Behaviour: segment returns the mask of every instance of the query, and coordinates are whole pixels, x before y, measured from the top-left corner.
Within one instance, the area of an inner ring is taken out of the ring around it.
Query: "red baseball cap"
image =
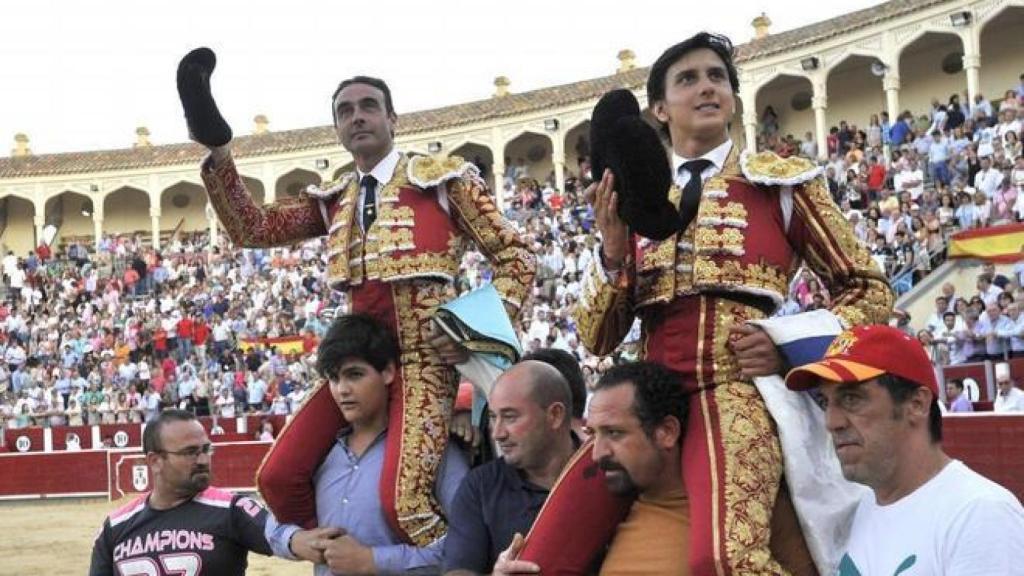
[[[856,326],[839,334],[831,344],[821,361],[797,367],[788,373],[785,380],[787,387],[792,390],[802,391],[816,386],[820,380],[844,383],[862,382],[887,373],[909,380],[929,389],[938,397],[939,391],[933,367],[923,347],[916,339],[897,329],[882,325]]]

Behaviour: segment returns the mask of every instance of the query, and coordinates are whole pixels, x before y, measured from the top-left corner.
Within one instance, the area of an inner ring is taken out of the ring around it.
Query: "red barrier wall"
[[[140,449],[120,450],[93,450],[40,453],[0,453],[0,498],[17,499],[110,494],[113,499],[127,494],[149,490],[151,481]],[[233,489],[252,489],[255,485],[255,473],[271,444],[264,442],[217,443],[211,468],[213,473],[212,484]],[[139,489],[133,485],[133,465],[142,466],[146,481]]]
[[[139,491],[133,485],[132,460],[141,465],[140,450],[88,450],[77,452],[27,453],[0,453],[0,498],[32,498],[88,494],[127,493]],[[1024,500],[1024,414],[1003,415],[987,414],[948,415],[943,419],[944,436],[943,447],[950,456],[962,460],[971,468],[1011,490],[1019,499]],[[216,448],[212,466],[214,484],[225,488],[246,489],[254,487],[255,473],[271,444],[258,442],[238,442],[222,443],[215,437]]]
[[[107,474],[106,451],[90,451],[38,453],[5,453],[0,455],[0,497],[13,497],[34,498],[63,495],[105,494],[107,490]]]
[[[263,442],[241,442],[237,443],[215,444],[215,452],[211,464],[212,478],[211,483],[219,487],[235,490],[253,490],[255,486],[255,473],[271,444]],[[152,478],[145,463],[145,458],[141,451],[136,449],[108,451],[106,460],[110,471],[109,482],[110,499],[115,500],[128,495],[145,492],[151,489]]]
[[[943,418],[943,448],[950,456],[961,460],[975,471],[1004,486],[1024,502],[1024,414],[1007,415],[990,413],[982,415],[962,414],[948,415]]]

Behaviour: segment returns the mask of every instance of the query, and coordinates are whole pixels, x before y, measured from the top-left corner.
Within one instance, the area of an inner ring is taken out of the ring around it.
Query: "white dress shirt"
[[[362,178],[368,174],[373,176],[376,180],[375,197],[376,201],[375,212],[379,214],[380,192],[387,183],[391,181],[395,174],[395,170],[403,154],[398,148],[394,148],[367,173],[356,168],[356,176],[360,183],[358,202],[358,210],[356,210],[357,220],[361,228],[363,227],[363,208],[365,201],[365,192],[361,185]],[[450,214],[445,185],[437,186],[438,200],[445,212]]]

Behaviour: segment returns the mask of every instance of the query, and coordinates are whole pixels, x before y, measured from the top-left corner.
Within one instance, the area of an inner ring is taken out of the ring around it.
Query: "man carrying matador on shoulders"
[[[347,292],[351,312],[373,315],[397,335],[400,351],[400,370],[389,390],[390,415],[386,436],[385,462],[379,485],[382,507],[390,527],[410,544],[424,546],[445,535],[444,515],[435,499],[433,486],[449,434],[449,421],[458,386],[454,366],[468,354],[430,321],[437,307],[456,297],[453,285],[466,245],[474,243],[495,267],[493,283],[513,318],[530,292],[535,266],[534,258],[510,224],[500,215],[475,166],[458,158],[408,157],[393,146],[397,119],[388,86],[381,80],[361,75],[341,82],[332,99],[334,126],[342,146],[354,156],[356,169],[332,183],[310,187],[296,198],[258,206],[246,189],[230,154],[231,131],[219,113],[210,92],[209,79],[215,65],[213,52],[202,48],[187,55],[178,67],[178,86],[192,138],[211,150],[202,164],[202,176],[212,204],[234,244],[244,247],[271,247],[327,235],[327,279],[331,288]],[[320,384],[280,434],[257,474],[257,486],[279,522],[313,527],[317,521],[312,477],[345,423],[328,387]]]
[[[599,102],[592,119],[595,217],[602,241],[584,278],[583,291],[575,315],[582,342],[595,354],[608,355],[619,345],[638,316],[642,323],[641,357],[680,372],[690,399],[682,446],[682,476],[689,507],[689,546],[680,546],[680,574],[718,575],[787,574],[794,572],[775,557],[772,529],[779,503],[805,496],[807,490],[791,490],[794,482],[816,481],[784,468],[781,441],[791,423],[766,406],[767,394],[759,381],[772,377],[783,405],[793,400],[778,377],[793,360],[782,353],[781,341],[768,320],[786,299],[793,276],[802,264],[819,276],[831,294],[832,335],[843,326],[887,322],[893,302],[891,290],[831,199],[821,169],[808,160],[740,150],[729,137],[739,89],[731,41],[721,36],[702,32],[666,50],[652,66],[647,85],[648,104],[670,146],[668,155],[653,127],[644,123],[637,100],[626,89],[609,93]],[[599,556],[631,504],[601,495],[600,464],[581,452],[553,490],[518,558],[536,563],[543,574],[584,574]],[[829,565],[830,544],[806,537],[819,570]],[[817,465],[832,468],[840,490],[843,484],[828,452],[822,449]],[[558,537],[574,526],[587,526],[568,540]],[[801,516],[805,536],[814,523]],[[810,465],[793,469],[816,475]]]

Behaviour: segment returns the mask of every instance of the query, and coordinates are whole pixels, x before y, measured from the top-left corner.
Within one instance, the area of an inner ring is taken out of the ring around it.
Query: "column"
[[[892,72],[892,67],[883,78],[883,88],[885,92],[887,110],[890,118],[890,122],[894,123],[901,112],[899,105],[900,77]]]
[[[207,250],[212,253],[218,242],[218,222],[216,214],[211,205],[208,201],[205,210],[206,217],[208,221],[209,233],[209,241]]]
[[[495,200],[495,204],[499,211],[503,211],[505,207],[504,174],[506,168],[504,160],[504,152],[505,142],[502,136],[501,130],[497,126],[491,128],[491,145],[489,146],[493,160],[491,169],[494,176],[494,188],[493,192]]]
[[[752,153],[757,152],[757,129],[758,127],[756,109],[748,109],[745,107],[742,116],[746,143],[744,148]]]
[[[272,165],[265,163],[262,167],[262,178],[261,178],[265,193],[264,196],[264,204],[267,205],[274,203],[276,200],[276,179]]]
[[[37,247],[44,242],[45,213],[40,212],[37,207],[37,212],[34,216],[35,234],[35,243],[33,248]]]
[[[565,192],[565,162],[564,143],[561,138],[561,133],[555,133],[552,138],[553,144],[553,160],[555,176],[555,186],[558,191]]]
[[[94,226],[94,247],[97,254],[100,252],[100,243],[102,239],[103,222],[104,218],[100,203],[94,201],[94,212],[92,217]]]
[[[822,88],[822,94],[815,94],[812,98],[812,105],[814,113],[815,125],[815,138],[817,143],[818,155],[818,159],[827,161],[828,157],[827,128],[826,114],[827,104],[827,96]]]
[[[980,70],[981,58],[979,54],[965,54],[963,57],[963,65],[966,72],[967,85],[969,104],[973,104],[975,97],[980,91]]]
[[[972,105],[976,96],[980,91],[980,68],[981,64],[980,45],[980,27],[975,21],[960,30],[959,34],[963,47],[963,54],[962,62],[966,75],[968,96],[969,100],[968,105]]]
[[[160,221],[161,213],[159,208],[151,208],[150,211],[152,231],[152,245],[154,250],[158,250],[160,247]]]

